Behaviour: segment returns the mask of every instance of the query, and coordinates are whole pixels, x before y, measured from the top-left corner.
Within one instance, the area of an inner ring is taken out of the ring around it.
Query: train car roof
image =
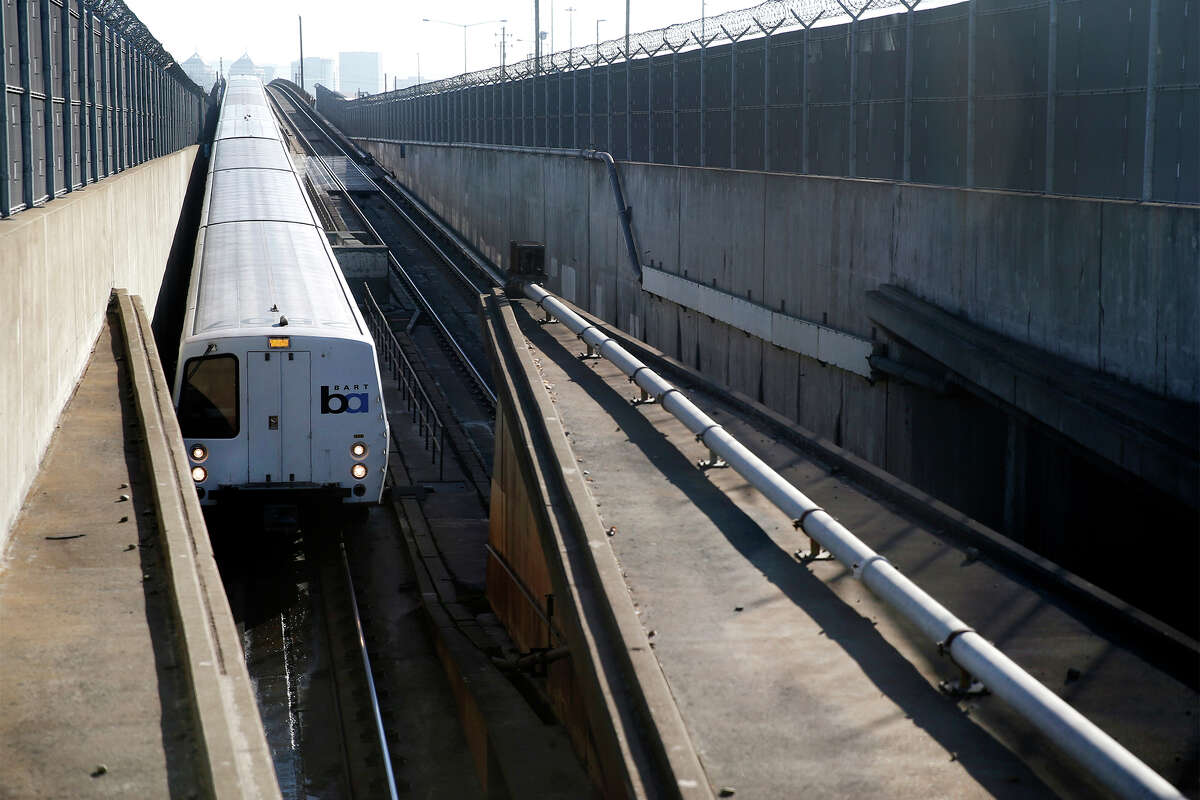
[[[326,334],[335,333],[358,338],[360,331],[342,283],[330,268],[324,232],[315,227],[284,222],[248,221],[209,226],[204,233],[204,246],[193,331],[197,335],[227,332],[236,328],[276,326],[282,313],[289,321],[281,332]]]
[[[288,321],[280,333],[370,339],[301,180],[294,169],[260,80],[252,77],[230,78],[221,112],[205,198],[200,241],[202,247],[193,278],[190,336],[239,335],[242,330],[278,327],[282,316]]]
[[[215,141],[210,166],[210,172],[256,167],[292,171],[292,164],[287,152],[280,142],[262,138],[234,138]]]
[[[311,225],[314,221],[300,184],[294,172],[274,169],[242,168],[214,172],[210,179],[210,198],[206,225],[215,225],[228,222],[259,220],[283,221]]]
[[[259,104],[246,103],[232,104],[226,101],[223,106],[215,137],[218,140],[230,138],[254,137],[279,140],[279,128],[267,103]]]

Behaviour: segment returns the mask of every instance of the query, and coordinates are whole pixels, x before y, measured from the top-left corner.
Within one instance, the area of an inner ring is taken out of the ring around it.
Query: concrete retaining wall
[[[865,291],[891,282],[981,326],[1161,394],[1194,402],[1200,401],[1200,207],[1058,197],[798,175],[625,163],[620,171],[645,261],[787,313],[868,338],[877,338],[861,302]],[[691,345],[693,333],[716,333],[658,307],[629,280],[611,192],[603,165],[572,157],[444,145],[400,145],[378,140],[358,141],[497,264],[505,262],[510,238],[545,241],[552,286],[583,307],[635,334],[645,324],[650,342],[672,353],[671,341],[653,340],[679,324]],[[736,387],[757,395],[757,370],[730,378],[751,384]],[[727,335],[703,336],[713,346],[725,351]]]
[[[56,421],[87,363],[113,288],[124,288],[149,300],[158,297],[198,148],[191,146],[141,165],[0,222],[0,424],[5,434],[5,446],[0,449],[0,552],[55,429]],[[86,454],[81,454],[80,480],[87,480]]]
[[[1197,403],[1200,389],[1200,207],[1135,203],[772,173],[624,163],[619,166],[644,262],[781,312],[882,344],[887,337],[866,314],[865,292],[890,283],[983,327],[1161,395]],[[1131,491],[1128,480],[1069,445],[1028,434],[1025,422],[962,392],[940,393],[898,381],[872,381],[788,350],[641,290],[629,266],[605,166],[576,157],[461,145],[418,144],[362,139],[357,141],[494,262],[505,265],[510,239],[545,241],[549,289],[677,359],[1101,584],[1108,566],[1080,564],[1078,543],[1109,537],[1119,547],[1119,521],[1107,517],[1101,534],[1079,514],[1080,504],[1109,491]],[[920,363],[921,355],[887,341],[889,357]],[[1149,491],[1139,505],[1161,508],[1160,496]]]

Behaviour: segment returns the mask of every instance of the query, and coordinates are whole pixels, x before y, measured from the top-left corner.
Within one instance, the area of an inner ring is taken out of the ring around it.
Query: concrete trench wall
[[[0,222],[0,425],[5,433],[5,446],[0,449],[0,553],[55,429],[56,422],[87,364],[113,288],[123,288],[144,298],[151,314],[163,280],[198,148],[193,145],[140,165]],[[88,480],[87,459],[113,457],[112,453],[80,454],[80,481]]]
[[[763,305],[869,339],[882,339],[864,311],[863,294],[889,282],[983,327],[1166,396],[1200,403],[1200,337],[1196,297],[1200,296],[1200,206],[1148,204],[773,173],[622,163],[620,169],[644,261]],[[506,264],[510,239],[545,241],[551,287],[591,312],[690,362],[695,337],[699,334],[730,385],[755,397],[760,370],[740,357],[743,346],[657,304],[631,277],[604,166],[574,157],[430,144],[399,144],[381,140],[357,140],[497,264]],[[790,412],[790,398],[764,389],[764,402]]]
[[[1163,395],[1196,403],[1200,392],[1200,208],[759,172],[623,163],[619,167],[644,262],[791,315],[883,344],[887,337],[866,315],[864,293],[888,282],[985,328]],[[1109,490],[1126,491],[1127,480],[1058,443],[1042,441],[996,407],[962,394],[941,395],[894,380],[874,382],[763,340],[642,290],[630,270],[605,167],[576,157],[459,146],[358,139],[363,147],[496,264],[506,265],[510,239],[545,241],[549,288],[585,309],[968,514],[1103,584],[1104,564],[1071,563],[1074,542],[1119,546],[1118,521],[1080,516],[1080,502]],[[887,342],[889,356],[909,360],[901,343]],[[1151,492],[1142,505],[1158,506]]]

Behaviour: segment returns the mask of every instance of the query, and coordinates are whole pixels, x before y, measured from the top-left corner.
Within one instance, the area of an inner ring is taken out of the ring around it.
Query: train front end
[[[339,504],[378,503],[387,467],[388,429],[374,347],[361,340],[289,334],[281,328],[258,335],[223,338],[194,337],[183,345],[176,382],[177,414],[188,453],[192,477],[202,504],[210,505],[238,497],[314,496]]]

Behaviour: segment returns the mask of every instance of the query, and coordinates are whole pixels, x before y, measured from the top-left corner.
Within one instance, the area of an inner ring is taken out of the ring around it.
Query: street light
[[[595,40],[596,44],[597,52],[599,52],[600,37],[600,24],[607,21],[606,19],[602,18],[595,21]]]
[[[422,21],[459,27],[463,28],[464,46],[464,62],[463,73],[467,73],[467,32],[469,28],[481,25],[489,24],[506,23],[507,19],[488,20],[464,24],[429,18],[423,18]]]

